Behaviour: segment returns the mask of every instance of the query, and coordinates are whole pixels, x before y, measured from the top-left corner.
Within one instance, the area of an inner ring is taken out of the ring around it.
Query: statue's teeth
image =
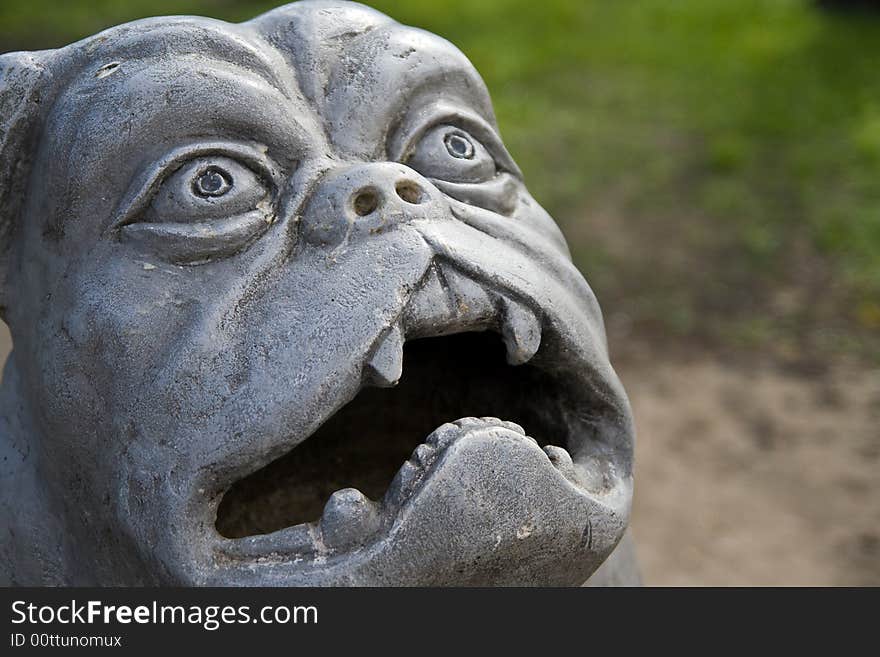
[[[444,449],[458,438],[462,433],[461,427],[448,422],[435,429],[426,439],[426,443],[438,450]]]
[[[370,382],[379,387],[391,387],[397,384],[402,374],[403,360],[403,345],[404,341],[403,334],[399,326],[393,326],[381,340],[365,366],[365,373]]]
[[[541,328],[540,323],[534,313],[523,304],[506,298],[502,298],[502,335],[507,351],[507,361],[512,365],[518,365],[528,362],[538,350],[541,340]]]
[[[547,455],[555,467],[568,479],[574,480],[576,476],[573,461],[569,453],[564,448],[553,445],[544,446],[544,451]]]
[[[406,460],[396,474],[385,495],[383,504],[387,507],[395,508],[402,505],[412,490],[422,473],[422,469],[410,460]]]
[[[485,424],[496,425],[505,428],[529,439],[537,444],[535,440],[529,436],[527,436],[523,427],[515,422],[502,420],[502,419],[494,417],[483,417],[478,419]]]
[[[435,452],[434,448],[426,444],[420,444],[413,452],[412,458],[417,464],[423,468],[427,467],[430,463]]]
[[[361,492],[353,488],[346,488],[333,493],[326,504],[320,520],[321,533],[324,545],[330,549],[346,549],[365,542],[379,529],[381,519],[378,507]]]

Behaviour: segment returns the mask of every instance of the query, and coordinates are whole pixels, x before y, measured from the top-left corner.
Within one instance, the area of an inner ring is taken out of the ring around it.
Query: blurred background
[[[595,289],[605,312],[613,361],[632,399],[639,433],[633,525],[646,583],[658,585],[880,585],[880,10],[880,0],[541,0],[373,0],[369,4],[399,20],[446,36],[469,56],[490,86],[504,140],[523,169],[531,191],[562,225],[577,263]],[[235,0],[0,0],[0,51],[58,47],[117,23],[150,15],[195,14],[240,21],[283,2]]]

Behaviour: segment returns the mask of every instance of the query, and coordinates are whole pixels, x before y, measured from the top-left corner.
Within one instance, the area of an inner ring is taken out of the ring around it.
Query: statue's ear
[[[34,134],[41,101],[40,95],[45,69],[41,62],[41,53],[14,52],[0,55],[0,316],[5,319],[9,297],[8,286],[10,257],[15,231],[25,192],[33,152]]]

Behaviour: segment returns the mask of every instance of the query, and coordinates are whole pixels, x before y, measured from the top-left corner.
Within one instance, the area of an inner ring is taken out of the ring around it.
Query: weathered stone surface
[[[7,584],[361,585],[382,584],[581,584],[610,556],[626,530],[632,493],[632,420],[626,397],[609,363],[600,309],[551,217],[530,197],[517,167],[499,138],[487,90],[468,60],[449,42],[353,3],[310,1],[286,5],[241,25],[190,17],[155,18],[122,25],[59,50],[0,56],[0,302],[15,343],[2,382],[0,437],[0,582]],[[600,570],[601,583],[635,583],[634,561],[628,551]]]

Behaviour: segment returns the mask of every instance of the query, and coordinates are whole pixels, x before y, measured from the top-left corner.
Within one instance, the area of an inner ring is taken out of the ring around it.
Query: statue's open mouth
[[[602,497],[612,493],[616,477],[613,460],[604,455],[616,437],[604,435],[616,422],[615,411],[590,384],[586,366],[560,354],[563,346],[543,329],[539,315],[526,304],[475,282],[451,267],[435,264],[407,305],[397,325],[378,339],[364,369],[363,384],[355,398],[324,421],[317,431],[286,454],[233,484],[224,494],[217,509],[216,530],[222,538],[218,548],[224,560],[305,559],[343,554],[364,547],[390,531],[404,511],[432,482],[433,473],[445,469],[454,479],[456,468],[482,468],[513,480],[534,476],[525,470],[541,471],[552,479],[534,494],[559,486],[571,497],[602,505]],[[484,462],[460,455],[468,442],[485,448]],[[507,452],[529,465],[502,475]],[[505,501],[486,499],[478,503],[497,504],[501,518]],[[546,491],[547,503],[552,505],[554,490]]]
[[[529,364],[514,367],[505,362],[504,347],[496,332],[481,332],[415,340],[404,345],[404,374],[395,388],[366,387],[350,403],[330,418],[317,432],[291,452],[235,484],[224,497],[218,511],[217,528],[223,536],[236,537],[270,533],[294,525],[318,520],[329,497],[338,490],[353,487],[372,500],[381,501],[400,466],[410,457],[415,466],[435,455],[431,449],[412,453],[437,427],[460,418],[490,416],[517,423],[542,446],[553,444],[559,446],[550,452],[562,459],[568,433],[555,380]]]

